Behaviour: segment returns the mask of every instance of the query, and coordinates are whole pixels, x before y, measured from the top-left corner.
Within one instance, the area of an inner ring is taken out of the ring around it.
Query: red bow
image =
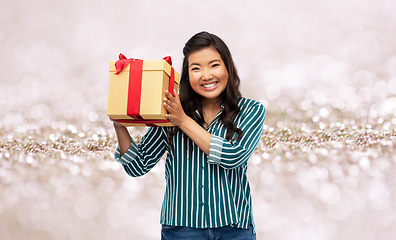
[[[117,75],[124,69],[133,61],[137,61],[140,59],[129,58],[128,60],[121,52],[119,55],[119,59],[115,64],[116,72],[115,74]],[[167,56],[163,58],[171,67],[172,65],[172,61],[170,56]]]

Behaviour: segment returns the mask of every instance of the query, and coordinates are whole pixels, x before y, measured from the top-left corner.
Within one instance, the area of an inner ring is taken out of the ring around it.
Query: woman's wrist
[[[113,121],[113,126],[116,128],[127,128],[118,122],[117,121]]]
[[[183,129],[186,125],[190,124],[188,123],[190,119],[191,121],[192,119],[190,117],[185,114],[184,113],[184,117],[180,120],[180,122],[178,126],[180,129]]]

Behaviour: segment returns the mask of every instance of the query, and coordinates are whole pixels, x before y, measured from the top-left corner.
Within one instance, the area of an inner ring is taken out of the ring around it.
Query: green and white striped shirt
[[[118,148],[114,156],[123,166],[126,172],[131,176],[136,177],[144,175],[156,165],[163,155],[167,152],[165,167],[166,189],[162,206],[160,222],[167,225],[176,226],[184,226],[196,228],[216,228],[230,225],[234,227],[248,229],[251,219],[254,227],[252,212],[252,203],[249,183],[247,177],[247,162],[255,149],[261,137],[265,115],[265,109],[261,103],[251,99],[241,98],[238,104],[241,110],[234,120],[235,125],[243,131],[242,139],[226,141],[226,129],[219,119],[222,109],[206,129],[211,135],[209,156],[204,153],[197,145],[193,144],[193,152],[190,158],[190,151],[186,151],[186,147],[183,138],[183,134],[180,130],[173,138],[172,151],[169,151],[168,140],[168,127],[150,127],[138,146],[134,141],[124,155],[121,156]]]

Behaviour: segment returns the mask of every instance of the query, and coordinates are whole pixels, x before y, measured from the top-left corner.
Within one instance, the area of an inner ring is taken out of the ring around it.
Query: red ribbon
[[[127,104],[127,115],[137,120],[116,120],[117,122],[124,123],[142,123],[148,126],[155,126],[154,123],[164,123],[171,122],[167,119],[163,120],[144,120],[140,115],[141,90],[143,65],[143,60],[137,59],[132,58],[128,59],[120,52],[119,60],[115,62],[116,74],[117,75],[130,64],[129,79],[128,97]],[[174,84],[174,80],[175,76],[173,67],[171,67],[171,72],[169,83],[169,87],[168,91],[173,95]],[[172,65],[172,61],[170,55],[163,58],[170,66]]]
[[[172,61],[170,56],[167,56],[163,58],[171,67],[171,73],[170,78],[168,91],[173,95],[174,89],[174,77],[175,79],[174,72],[174,68],[172,66]]]

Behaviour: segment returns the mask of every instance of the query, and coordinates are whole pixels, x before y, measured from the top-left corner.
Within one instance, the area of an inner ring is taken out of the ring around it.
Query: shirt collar
[[[221,107],[222,109],[218,112],[222,112],[222,111],[224,108],[224,101],[221,101]],[[195,111],[195,113],[199,116],[200,116],[197,108]]]

